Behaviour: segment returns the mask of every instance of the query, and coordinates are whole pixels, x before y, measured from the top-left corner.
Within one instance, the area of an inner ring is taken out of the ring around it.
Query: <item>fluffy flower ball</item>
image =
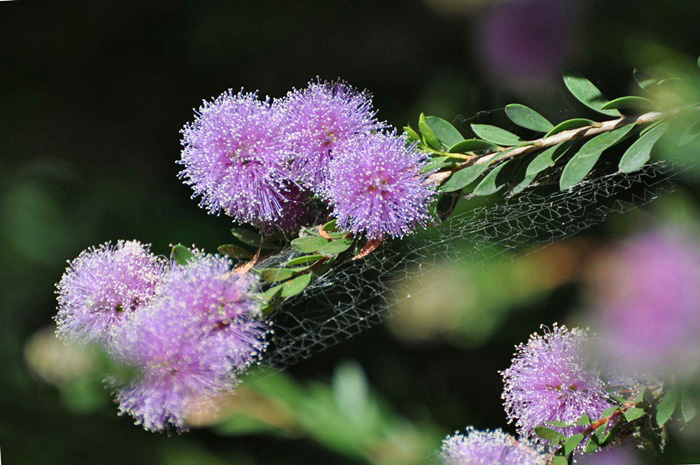
[[[57,286],[58,302],[58,312],[55,318],[59,335],[84,342],[109,343],[112,329],[123,324],[134,311],[148,303],[155,295],[163,274],[164,262],[150,253],[149,247],[136,241],[120,241],[115,244],[107,243],[83,251],[76,259],[72,261]]]
[[[114,351],[118,360],[136,369],[139,375],[128,384],[116,391],[120,412],[132,415],[137,423],[152,431],[164,430],[171,426],[177,429],[185,429],[187,416],[198,408],[211,406],[216,397],[234,388],[236,384],[236,373],[244,370],[257,359],[266,344],[267,325],[259,320],[260,304],[252,294],[253,280],[229,271],[229,260],[196,252],[194,257],[186,266],[174,265],[164,280],[158,300],[137,316],[115,336]]]
[[[282,217],[282,211],[290,200],[287,196],[288,163],[290,156],[284,134],[281,130],[282,112],[278,106],[258,99],[257,94],[240,92],[234,95],[230,89],[212,102],[204,102],[198,111],[195,121],[185,126],[181,132],[183,149],[180,163],[184,168],[179,175],[194,191],[194,197],[201,197],[200,205],[213,213],[223,212],[241,223],[249,223],[259,226],[273,223]]]
[[[517,441],[514,437],[499,430],[491,432],[483,432],[477,431],[472,428],[468,428],[465,434],[456,434],[445,439],[442,446],[441,461],[443,465],[545,465],[547,457],[534,446],[526,441]]]
[[[333,160],[329,163],[327,187],[325,193],[339,226],[343,229],[358,234],[364,234],[370,239],[383,239],[389,237],[401,237],[426,224],[429,218],[428,207],[434,196],[434,190],[426,183],[426,175],[420,172],[427,162],[427,156],[408,143],[405,137],[393,134],[379,133],[351,139],[337,146]]]
[[[326,179],[328,164],[334,156],[333,151],[336,146],[359,135],[364,135],[386,127],[376,120],[370,97],[367,93],[360,92],[341,82],[331,82],[314,81],[306,89],[291,91],[282,102],[285,112],[284,130],[287,135],[290,150],[294,155],[293,167],[295,178],[307,188],[319,193]]]
[[[604,259],[593,273],[596,295],[594,319],[602,341],[603,355],[612,366],[622,366],[645,375],[651,373],[661,375],[683,363],[697,365],[697,352],[700,347],[700,253],[695,239],[685,232],[667,229],[645,233],[624,243]]]
[[[586,355],[587,333],[579,329],[569,329],[564,326],[556,326],[550,331],[546,331],[543,335],[533,334],[527,344],[519,345],[512,364],[503,374],[505,388],[502,396],[509,422],[515,421],[520,435],[527,437],[534,437],[534,429],[538,426],[547,426],[548,422],[556,421],[575,422],[585,413],[592,419],[600,418],[602,411],[610,407],[603,382],[598,372],[590,367]],[[566,434],[576,433],[585,427],[555,428]]]

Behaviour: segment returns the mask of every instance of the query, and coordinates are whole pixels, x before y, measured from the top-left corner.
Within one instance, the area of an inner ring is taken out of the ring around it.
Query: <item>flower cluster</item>
[[[518,346],[512,365],[502,373],[505,385],[503,396],[506,412],[510,422],[515,421],[520,435],[536,439],[535,430],[536,426],[546,426],[553,422],[574,423],[586,413],[591,419],[600,418],[602,412],[612,406],[605,389],[605,385],[598,372],[591,366],[586,353],[589,334],[585,331],[555,325],[551,331],[545,331],[544,335],[533,334],[527,343]],[[585,427],[579,426],[570,428],[557,428],[565,434],[580,433]]]
[[[441,461],[443,465],[545,465],[547,461],[545,455],[533,444],[525,440],[518,441],[514,437],[499,430],[488,432],[477,431],[469,427],[464,435],[458,433],[444,440],[441,455]]]
[[[323,82],[316,79],[305,89],[292,91],[280,100],[260,100],[256,93],[226,92],[212,102],[206,102],[198,109],[196,120],[182,129],[181,177],[201,200],[201,205],[213,213],[224,213],[238,222],[252,224],[267,233],[274,228],[293,232],[314,218],[327,214],[326,206],[342,228],[373,240],[402,236],[424,225],[428,217],[428,206],[434,196],[434,189],[426,182],[427,174],[421,172],[429,160],[417,148],[376,119],[370,96],[340,82]]]
[[[120,385],[115,382],[116,398],[121,412],[130,414],[148,430],[157,431],[169,428],[185,429],[187,415],[202,407],[208,407],[219,396],[231,390],[237,383],[237,375],[254,363],[265,348],[270,326],[260,319],[260,303],[253,293],[256,283],[252,277],[232,272],[229,260],[195,251],[187,264],[169,263],[151,254],[147,247],[133,241],[119,243],[115,246],[108,244],[84,252],[68,268],[58,287],[59,311],[56,317],[59,334],[66,337],[100,344],[118,363],[132,368],[136,375]]]

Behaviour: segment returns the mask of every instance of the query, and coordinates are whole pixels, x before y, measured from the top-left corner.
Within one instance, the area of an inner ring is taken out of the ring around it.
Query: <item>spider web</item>
[[[568,191],[561,192],[554,186],[540,186],[506,198],[497,204],[477,206],[466,212],[457,214],[425,233],[401,240],[386,243],[366,258],[337,263],[326,273],[318,278],[301,294],[287,301],[273,316],[274,334],[263,365],[277,369],[293,364],[378,324],[391,315],[402,301],[412,298],[405,282],[406,278],[419,278],[429,273],[438,264],[457,259],[465,253],[465,243],[470,245],[468,254],[478,261],[502,257],[506,260],[545,247],[553,242],[573,235],[601,222],[611,213],[623,213],[652,201],[664,194],[678,190],[678,166],[667,162],[649,164],[638,172],[630,174],[599,174]],[[293,252],[287,251],[267,261],[266,266],[273,266],[295,256]],[[460,202],[475,203],[478,199],[468,198]]]

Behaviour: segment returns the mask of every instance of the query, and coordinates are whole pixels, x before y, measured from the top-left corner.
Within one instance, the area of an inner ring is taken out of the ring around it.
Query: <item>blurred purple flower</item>
[[[482,61],[490,73],[497,78],[515,86],[521,87],[525,84],[543,84],[560,75],[572,31],[576,25],[569,19],[574,15],[569,11],[575,6],[570,3],[557,0],[517,0],[498,2],[483,18],[477,30],[477,44]]]
[[[612,447],[593,454],[587,454],[577,458],[577,465],[641,465],[640,461],[635,454],[630,448],[620,447]]]
[[[235,388],[236,381],[229,357],[229,349],[223,333],[213,334],[206,338],[196,329],[199,318],[193,312],[188,319],[180,315],[173,315],[171,307],[158,305],[146,309],[134,317],[130,325],[124,326],[115,337],[115,352],[119,361],[136,369],[136,376],[125,385],[117,389],[116,400],[119,405],[120,414],[127,413],[135,419],[135,423],[150,431],[160,431],[173,427],[179,430],[186,429],[186,416],[200,407],[210,407],[217,396]]]
[[[401,237],[425,225],[430,217],[428,207],[436,192],[426,182],[427,174],[421,174],[428,157],[413,145],[408,145],[404,135],[377,133],[348,140],[336,146],[334,158],[329,165],[327,187],[325,192],[340,228],[358,234],[364,234],[370,239],[382,239],[388,237]]]
[[[242,372],[256,361],[265,347],[269,326],[260,319],[260,302],[253,294],[254,278],[230,271],[230,261],[220,257],[208,255],[195,251],[194,257],[185,266],[174,264],[164,279],[158,298],[118,332],[113,343],[113,351],[118,361],[135,368],[138,373],[135,379],[116,391],[121,413],[128,413],[148,430],[157,431],[173,427],[184,430],[187,415],[200,408],[211,407],[216,397],[233,389],[236,384],[235,374]]]
[[[148,246],[135,241],[119,241],[114,245],[107,243],[83,251],[76,259],[72,261],[57,286],[58,302],[58,312],[55,318],[58,327],[57,331],[60,336],[67,337],[83,342],[95,342],[105,344],[109,342],[112,329],[126,321],[135,310],[148,303],[155,294],[163,274],[164,262],[151,253]]]
[[[596,292],[594,320],[602,341],[603,354],[611,364],[637,371],[641,374],[661,373],[685,361],[697,362],[697,355],[692,353],[700,348],[700,251],[695,240],[680,231],[660,230],[642,235],[624,243],[605,260],[593,273]]]
[[[213,213],[223,212],[239,222],[253,224],[257,226],[277,221],[281,216],[287,198],[285,194],[289,174],[287,165],[290,157],[281,127],[282,109],[266,100],[261,102],[255,93],[233,93],[230,89],[212,102],[204,102],[198,111],[195,121],[182,129],[182,158],[177,162],[185,167],[178,175],[193,188],[195,197],[201,196],[200,205]]]
[[[535,439],[534,430],[536,426],[549,426],[548,422],[558,421],[573,422],[577,420],[585,413],[592,419],[599,418],[603,410],[611,406],[609,402],[599,373],[590,367],[586,355],[588,333],[579,329],[569,329],[564,326],[555,325],[551,331],[545,330],[544,335],[533,334],[527,343],[518,346],[512,365],[502,373],[504,378],[505,388],[502,396],[509,422],[515,421],[520,435]],[[570,428],[553,428],[565,434],[579,433],[585,426]]]
[[[445,439],[443,443],[441,455],[441,464],[447,465],[546,465],[546,456],[539,451],[534,445],[526,441],[517,441],[514,437],[499,430],[482,432],[477,431],[470,427],[466,431],[464,435],[458,433]]]
[[[358,135],[364,135],[387,127],[375,118],[376,113],[372,107],[371,97],[368,93],[359,91],[342,82],[325,82],[318,80],[309,83],[307,89],[291,91],[280,104],[285,109],[285,119],[284,130],[287,135],[290,150],[294,156],[293,169],[296,177],[305,187],[319,193],[326,179],[326,171],[328,164],[333,157],[333,149],[338,145]]]

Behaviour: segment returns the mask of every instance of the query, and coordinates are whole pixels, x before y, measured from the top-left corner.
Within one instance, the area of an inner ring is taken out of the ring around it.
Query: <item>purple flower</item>
[[[372,106],[370,94],[360,92],[341,82],[323,82],[318,80],[311,82],[307,88],[290,92],[281,104],[285,110],[285,130],[287,134],[290,151],[294,154],[293,170],[299,181],[307,188],[320,192],[325,181],[327,165],[334,156],[333,151],[336,146],[359,135],[365,135],[371,132],[385,128],[384,124],[377,121]]]
[[[661,374],[685,362],[697,363],[697,351],[700,346],[700,251],[696,240],[681,231],[661,230],[645,234],[630,240],[606,257],[593,272],[596,298],[594,320],[602,341],[603,354],[613,366],[617,365],[644,374],[656,373]]]
[[[198,111],[194,122],[185,126],[181,132],[183,149],[180,163],[185,167],[179,174],[201,199],[200,205],[213,213],[223,212],[239,222],[260,225],[277,221],[282,215],[282,211],[287,200],[286,196],[289,154],[281,127],[282,113],[279,107],[271,105],[269,100],[260,101],[255,93],[233,93],[229,90],[212,102],[204,102]]]
[[[128,413],[135,419],[135,423],[150,431],[161,431],[171,427],[180,430],[186,429],[186,417],[199,408],[212,406],[216,397],[233,389],[237,383],[228,354],[228,345],[224,343],[225,335],[220,333],[203,337],[197,326],[199,318],[193,312],[189,318],[174,314],[169,306],[155,306],[146,309],[134,317],[130,325],[124,326],[115,337],[115,353],[119,361],[134,368],[136,372],[135,378],[117,390],[116,399],[119,405],[120,414]]]
[[[468,428],[465,434],[456,434],[444,439],[441,455],[441,461],[443,465],[546,465],[546,456],[539,451],[534,445],[522,440],[518,441],[510,435],[498,430],[491,432],[483,432],[477,431],[472,428]]]
[[[184,266],[174,264],[164,280],[158,299],[136,317],[115,336],[113,352],[118,360],[137,369],[137,377],[116,393],[121,413],[128,413],[147,429],[153,431],[162,430],[171,426],[184,430],[187,416],[200,408],[210,408],[217,397],[233,389],[236,384],[236,373],[240,373],[256,361],[266,345],[267,324],[259,320],[261,303],[251,292],[256,281],[246,275],[240,275],[230,270],[230,261],[217,256],[205,255],[195,251],[195,256]]]
[[[405,136],[380,133],[354,138],[336,146],[334,159],[329,163],[327,188],[325,192],[340,228],[358,234],[363,233],[370,239],[382,239],[388,237],[401,237],[425,225],[430,217],[428,207],[434,196],[434,191],[426,180],[427,174],[420,174],[428,158],[413,145],[408,145]]]
[[[243,371],[254,362],[267,345],[265,339],[269,330],[268,325],[260,319],[261,301],[252,293],[256,282],[249,274],[242,275],[231,271],[230,261],[220,256],[208,255],[195,251],[195,256],[185,266],[173,264],[163,283],[160,297],[156,305],[169,308],[168,313],[190,321],[196,325],[196,330],[204,336],[221,333],[225,336],[222,343],[228,348],[228,355],[234,363],[234,368],[238,371]]]
[[[585,412],[592,419],[600,418],[602,411],[611,406],[598,372],[590,367],[586,356],[586,352],[589,336],[586,331],[556,326],[550,331],[545,331],[544,335],[533,334],[527,344],[519,345],[512,364],[503,374],[505,388],[502,396],[509,422],[516,421],[519,434],[526,437],[535,438],[534,429],[538,426],[552,427],[546,423],[555,421],[576,422]],[[565,434],[571,434],[581,432],[585,427],[581,426],[572,428],[554,428]]]
[[[577,459],[577,465],[642,465],[640,460],[630,447],[614,447],[612,448],[606,448],[594,454],[585,454]]]
[[[111,330],[116,326],[123,324],[134,311],[149,302],[155,294],[163,275],[164,261],[151,254],[148,246],[135,241],[119,241],[114,245],[107,243],[83,251],[76,259],[72,261],[57,286],[58,302],[58,313],[55,317],[59,335],[72,338],[83,342],[95,342],[105,344],[109,342]]]

